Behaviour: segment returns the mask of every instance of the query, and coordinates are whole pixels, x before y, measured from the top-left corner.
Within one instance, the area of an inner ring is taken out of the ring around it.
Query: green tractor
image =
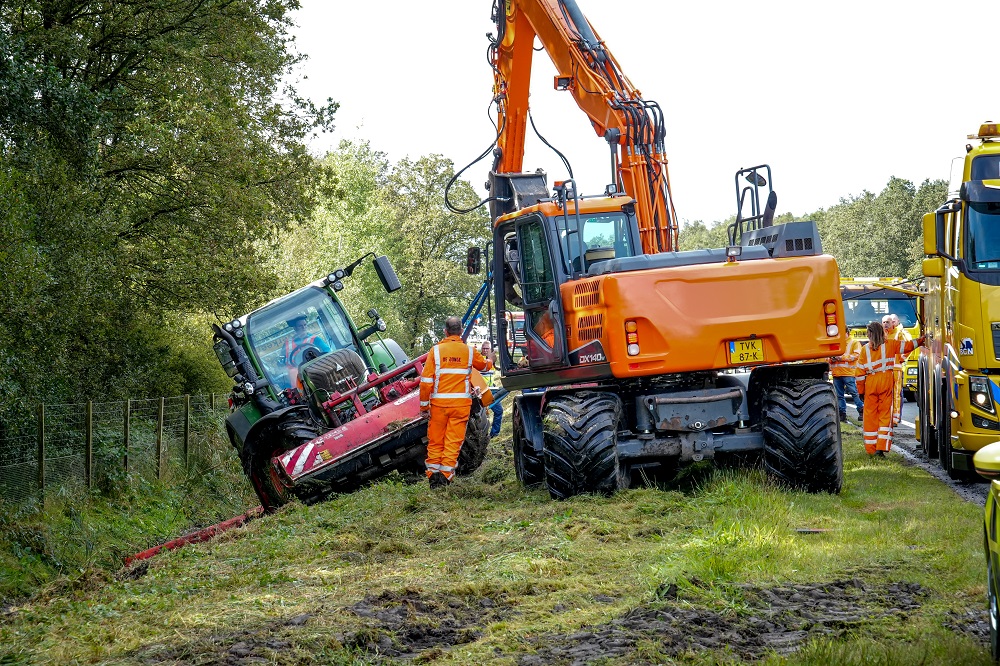
[[[295,497],[310,504],[336,493],[351,491],[394,470],[422,472],[426,449],[427,417],[419,411],[419,383],[425,355],[411,361],[397,343],[381,335],[387,326],[375,309],[368,310],[369,324],[361,329],[350,318],[336,293],[370,252],[353,263],[228,323],[213,325],[215,354],[235,385],[230,396],[231,412],[226,420],[227,433],[265,510],[271,511]],[[458,464],[457,474],[469,474],[481,465],[485,457],[490,427],[489,412],[475,400]],[[401,286],[388,258],[380,255],[372,263],[385,290],[392,293]]]

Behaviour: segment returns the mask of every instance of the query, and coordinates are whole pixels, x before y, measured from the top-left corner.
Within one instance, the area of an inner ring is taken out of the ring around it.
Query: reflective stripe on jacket
[[[471,406],[471,391],[470,374],[473,367],[480,371],[492,369],[492,364],[472,345],[468,345],[458,336],[448,336],[432,348],[428,355],[422,372],[420,388],[420,405],[424,407],[431,405],[447,407]]]
[[[845,353],[839,357],[834,358],[829,360],[832,376],[855,376],[855,363],[859,357],[861,352],[861,345],[859,341],[849,337]]]
[[[897,357],[901,354],[905,356],[912,352],[916,346],[913,340],[902,342],[895,340],[887,340],[878,348],[873,351],[870,344],[864,347],[857,363],[858,370],[857,383],[859,394],[864,394],[869,391],[878,393],[892,389],[894,380],[892,372],[897,366]]]

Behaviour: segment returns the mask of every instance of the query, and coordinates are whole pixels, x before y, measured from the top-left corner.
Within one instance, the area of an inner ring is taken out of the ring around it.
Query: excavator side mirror
[[[756,171],[753,171],[746,175],[746,180],[751,183],[759,187],[763,187],[767,184],[767,180],[760,174]]]
[[[468,247],[467,254],[467,273],[470,275],[474,275],[480,273],[481,269],[481,250],[478,246]]]

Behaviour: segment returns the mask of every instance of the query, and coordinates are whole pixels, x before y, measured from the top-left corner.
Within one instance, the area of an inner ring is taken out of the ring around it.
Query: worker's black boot
[[[442,472],[434,472],[429,478],[429,485],[431,489],[438,488],[447,486],[449,482]]]
[[[840,422],[846,422],[848,421],[846,413],[841,413],[839,418],[840,420]]]

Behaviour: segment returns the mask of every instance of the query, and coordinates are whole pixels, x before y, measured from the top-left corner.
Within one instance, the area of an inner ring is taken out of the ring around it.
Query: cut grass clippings
[[[845,481],[840,496],[788,492],[774,486],[759,469],[707,469],[687,478],[686,490],[630,489],[610,497],[584,496],[556,503],[541,489],[523,489],[514,478],[509,450],[509,423],[480,470],[440,491],[399,475],[317,506],[294,504],[212,541],[161,555],[133,577],[121,575],[98,586],[49,590],[4,610],[0,624],[0,664],[380,663],[505,664],[763,663],[768,664],[991,664],[982,635],[986,601],[981,509],[960,500],[950,489],[897,456],[869,460],[854,426],[844,429]]]

